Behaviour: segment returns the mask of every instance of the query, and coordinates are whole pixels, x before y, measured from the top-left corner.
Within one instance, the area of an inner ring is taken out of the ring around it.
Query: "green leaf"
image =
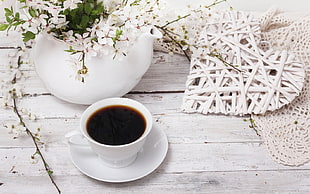
[[[6,17],[7,16],[9,16],[13,15],[13,10],[12,10],[8,8],[4,8],[5,12]]]
[[[71,9],[70,16],[73,18],[75,18],[76,15],[78,10],[76,9],[72,10]]]
[[[115,38],[117,39],[121,38],[120,37],[123,33],[123,31],[119,29],[116,29],[116,34]]]
[[[83,15],[81,20],[80,25],[82,28],[86,28],[89,21],[89,16],[85,15]]]
[[[70,52],[76,51],[72,49],[74,48],[71,46],[70,45],[69,49],[63,51]]]
[[[15,20],[20,20],[20,13],[18,11],[15,15]]]
[[[91,14],[92,10],[91,4],[90,3],[86,3],[84,7],[84,9],[87,15],[88,13],[88,15]]]
[[[68,9],[64,10],[62,14],[67,16],[68,14],[69,16],[70,11],[71,10]]]
[[[82,30],[84,28],[80,25],[76,25],[76,27],[75,25],[76,29]],[[77,31],[78,34],[80,31]]]
[[[36,11],[32,8],[30,8],[29,11],[28,11],[31,17],[36,17],[37,15],[36,16]]]
[[[30,31],[26,31],[28,32],[22,33],[23,37],[23,41],[26,42],[35,38],[36,35],[32,32]]]
[[[24,23],[23,21],[19,21],[14,23],[13,22],[12,26],[16,26],[20,25]]]
[[[6,20],[8,23],[12,23],[14,21],[8,16],[6,16]]]
[[[73,34],[79,34],[81,35],[86,32],[88,27],[92,26],[96,20],[103,16],[105,17],[106,15],[104,8],[103,2],[96,0],[83,0],[82,3],[78,3],[77,8],[72,10],[71,9],[67,9],[61,12],[61,14],[66,16],[66,21],[68,21],[68,24],[61,30],[53,29],[55,30],[51,31],[58,35],[56,36],[61,39],[62,30],[63,31],[73,30]],[[57,1],[63,2],[66,0],[59,0]],[[36,13],[38,14],[38,10]]]
[[[6,31],[4,30],[8,29],[9,25],[10,24],[0,24],[0,31]]]
[[[38,155],[39,155],[39,152],[37,151],[36,150],[33,154],[33,156]]]

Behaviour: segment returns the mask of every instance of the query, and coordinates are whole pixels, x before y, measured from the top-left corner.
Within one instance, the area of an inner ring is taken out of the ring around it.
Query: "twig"
[[[167,35],[169,39],[177,45],[181,49],[188,60],[190,61],[190,57],[186,51],[184,50],[183,49],[183,48],[179,41],[178,41],[174,38],[173,37],[171,34],[175,34],[174,32],[170,31],[167,27],[172,24],[177,22],[190,16],[192,14],[188,14],[186,15],[181,17],[181,16],[174,20],[167,22],[165,25],[161,26],[155,25],[156,28],[160,29],[164,32],[164,36]]]
[[[22,116],[21,115],[18,110],[16,101],[16,97],[14,95],[13,97],[13,106],[14,112],[15,112],[19,119],[20,124],[25,128],[26,132],[31,138],[35,146],[36,150],[36,152],[35,153],[39,155],[41,159],[44,166],[45,170],[47,173],[53,185],[54,185],[58,192],[60,194],[61,192],[58,186],[54,180],[52,176],[53,171],[51,170],[42,153],[40,149],[39,148],[37,141],[38,141],[37,137],[32,133],[23,120]]]
[[[173,42],[179,47],[180,47],[180,48],[183,52],[187,59],[190,61],[190,57],[186,51],[181,48],[183,48],[181,44],[170,35],[167,29],[160,26],[154,26],[160,29],[164,32],[164,35],[168,36],[169,39]]]
[[[232,68],[240,73],[242,73],[242,70],[239,69],[233,65],[229,63],[223,59],[222,55],[216,52],[212,52],[208,53],[209,56],[214,57],[215,57],[221,61],[224,65],[232,67]]]
[[[227,0],[220,0],[222,1],[215,0],[213,3],[206,7],[211,7],[224,2],[227,2]]]
[[[258,133],[257,125],[255,123],[254,119],[253,119],[251,114],[250,113],[250,118],[249,119],[250,123],[249,127],[253,129],[258,136],[262,136]]]
[[[190,57],[186,51],[185,49],[184,51],[182,44],[179,42],[182,42],[177,40],[171,35],[174,34],[178,36],[178,34],[177,34],[172,31],[168,29],[168,26],[179,21],[184,19],[192,15],[190,14],[188,14],[181,17],[180,15],[178,18],[168,22],[164,25],[161,26],[155,25],[155,27],[163,31],[164,32],[164,36],[166,35],[167,37],[181,49],[188,60],[191,61]],[[236,70],[240,72],[242,71],[238,69],[232,65],[228,63],[219,55],[213,55],[214,56],[218,58],[220,60],[226,65],[230,66]],[[227,0],[213,0],[215,1],[211,4],[204,7],[208,8],[212,7],[224,2],[227,2]],[[208,55],[212,56],[212,52]]]
[[[162,28],[166,28],[167,26],[179,21],[186,18],[190,16],[192,14],[187,14],[187,15],[180,17],[179,17],[176,19],[166,23],[165,25],[159,27]]]
[[[40,157],[44,166],[45,170],[47,173],[52,183],[56,189],[59,194],[61,193],[61,191],[58,186],[54,180],[52,175],[53,173],[45,159],[38,145],[38,143],[39,139],[35,136],[27,126],[23,120],[23,118],[21,114],[19,113],[17,105],[17,96],[15,92],[12,93],[13,105],[13,109],[17,116],[21,125],[25,128],[26,133],[30,136],[34,144],[36,149],[35,154],[38,154]],[[21,65],[21,58],[19,55],[18,59],[17,64],[18,62],[18,69]],[[13,84],[15,84],[17,79],[15,74],[11,82]]]

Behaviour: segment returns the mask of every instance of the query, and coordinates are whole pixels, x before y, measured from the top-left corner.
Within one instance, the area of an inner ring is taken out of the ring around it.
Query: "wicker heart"
[[[254,113],[255,114],[260,114],[277,109],[291,102],[300,92],[302,88],[305,75],[304,65],[300,63],[294,55],[286,51],[275,51],[263,45],[260,40],[260,32],[259,23],[254,20],[252,16],[241,12],[231,12],[223,12],[217,16],[219,19],[207,24],[203,30],[198,41],[199,48],[193,51],[191,63],[190,74],[187,81],[185,95],[183,100],[182,109],[185,112],[197,112],[205,114],[210,113],[219,113],[239,115]]]

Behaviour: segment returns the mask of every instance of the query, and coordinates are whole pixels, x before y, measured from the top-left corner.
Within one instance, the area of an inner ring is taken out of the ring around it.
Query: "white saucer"
[[[135,161],[130,165],[126,167],[120,168],[111,168],[104,165],[102,163],[95,153],[91,149],[90,147],[71,145],[70,150],[71,158],[73,163],[81,172],[90,177],[97,180],[108,182],[113,182],[118,183],[131,181],[139,179],[149,174],[155,170],[162,162],[167,154],[168,148],[168,141],[166,136],[163,130],[158,126],[155,122],[153,128],[147,139],[143,148],[139,153]]]

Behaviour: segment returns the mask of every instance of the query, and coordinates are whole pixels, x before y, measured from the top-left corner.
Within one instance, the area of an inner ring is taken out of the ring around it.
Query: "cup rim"
[[[91,105],[85,109],[80,119],[80,128],[81,132],[86,139],[92,143],[102,147],[115,148],[127,147],[129,146],[137,143],[144,140],[148,135],[152,129],[153,122],[152,115],[148,109],[141,103],[135,100],[127,98],[115,97],[113,98],[108,98],[100,100]],[[104,107],[112,106],[114,105],[121,105],[130,107],[135,109],[138,111],[142,114],[146,121],[146,128],[143,134],[136,140],[132,142],[126,144],[116,145],[111,145],[105,144],[98,142],[91,138],[87,132],[86,125],[87,120],[95,111],[100,109]]]

